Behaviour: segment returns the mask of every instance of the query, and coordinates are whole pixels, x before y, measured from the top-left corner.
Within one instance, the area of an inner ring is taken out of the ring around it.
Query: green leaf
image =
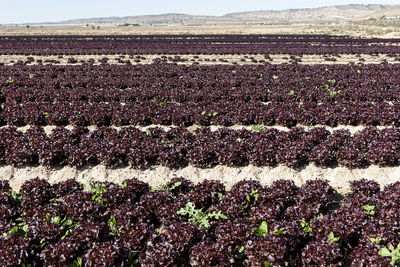
[[[376,237],[378,238],[370,238],[371,243],[374,243],[379,244],[381,241],[381,237]]]
[[[279,236],[285,231],[285,227],[283,227],[278,229],[277,229],[273,231],[273,234]]]
[[[264,124],[259,124],[261,125],[252,125],[252,130],[255,131],[261,131],[265,129],[265,128]]]
[[[175,182],[172,186],[167,189],[167,191],[172,191],[178,187],[182,185],[182,182]]]
[[[61,237],[61,240],[65,239],[68,235],[69,237],[70,232],[68,229],[65,234]]]
[[[309,223],[305,221],[302,221],[301,224],[301,226],[304,232],[306,233],[310,233],[312,232],[312,228],[311,228]]]
[[[50,222],[51,220],[51,215],[48,213],[46,213],[46,218],[47,222]]]
[[[15,206],[20,204],[22,199],[22,195],[13,190],[11,190],[6,193],[10,195],[11,195],[12,199],[12,204]]]
[[[258,236],[262,236],[263,237],[267,235],[268,233],[268,226],[267,222],[263,221],[259,227],[255,227],[254,229],[254,233]]]
[[[363,207],[364,211],[367,215],[371,215],[371,216],[375,215],[375,206],[373,205],[366,205],[364,206]]]
[[[16,233],[18,232],[19,228],[18,226],[15,226],[7,232],[2,234],[3,237],[11,236]]]
[[[83,265],[83,259],[79,257],[78,257],[76,261],[77,267],[82,267]]]
[[[264,267],[272,267],[272,264],[268,262],[264,262]]]
[[[203,212],[202,209],[196,209],[194,203],[190,202],[187,202],[185,208],[178,209],[177,213],[178,215],[187,216],[189,217],[189,221],[194,223],[194,224],[204,228],[208,228],[211,226],[209,220],[213,218],[217,220],[222,219],[227,219],[227,216],[223,215],[221,211],[209,213],[210,212]]]
[[[243,253],[244,249],[244,246],[241,246],[238,252],[241,253]]]
[[[339,237],[335,237],[333,232],[331,231],[328,235],[328,240],[331,242],[335,242],[339,241],[340,238]]]
[[[392,253],[385,247],[383,248],[381,248],[379,252],[379,255],[383,257],[391,257]]]

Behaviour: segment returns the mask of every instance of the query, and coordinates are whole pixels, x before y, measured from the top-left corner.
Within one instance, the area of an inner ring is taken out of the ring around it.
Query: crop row
[[[355,104],[347,103],[343,104],[328,103],[321,105],[314,103],[305,103],[300,107],[290,103],[271,103],[265,104],[253,102],[235,101],[237,102],[191,103],[179,104],[175,103],[159,104],[152,101],[122,105],[118,103],[95,103],[89,104],[85,102],[79,101],[71,104],[65,103],[42,103],[38,102],[21,105],[10,103],[3,104],[3,110],[0,114],[0,125],[22,126],[27,125],[54,125],[63,126],[71,124],[77,126],[95,125],[100,126],[130,126],[139,125],[144,126],[153,124],[158,125],[171,125],[187,127],[193,125],[207,126],[214,125],[228,126],[237,125],[279,125],[291,128],[297,125],[328,125],[334,127],[338,125],[393,125],[398,127],[400,123],[400,103],[395,104],[362,102]]]
[[[0,54],[47,55],[82,54],[163,54],[244,54],[248,53],[255,54],[328,54],[351,53],[361,53],[366,54],[385,53],[400,54],[399,39],[357,38],[322,35],[240,35],[221,35],[213,36],[199,35],[193,36],[177,35],[171,36],[158,36],[65,36],[0,36]]]
[[[351,167],[363,167],[370,164],[386,166],[398,165],[400,157],[400,128],[390,128],[379,130],[375,127],[368,127],[352,136],[348,130],[338,130],[331,133],[324,128],[319,127],[306,131],[302,128],[294,128],[287,132],[274,129],[268,129],[259,131],[241,130],[234,130],[222,128],[213,132],[208,128],[199,128],[193,134],[184,128],[175,128],[165,131],[160,128],[150,128],[145,131],[141,131],[133,127],[127,127],[119,130],[109,127],[101,127],[97,130],[91,131],[84,127],[78,127],[72,130],[61,127],[56,127],[48,137],[42,128],[37,126],[30,128],[24,133],[13,127],[0,128],[0,161],[10,165],[31,165],[58,166],[62,165],[79,166],[91,164],[104,164],[108,167],[118,167],[130,165],[135,168],[147,168],[153,165],[160,165],[176,168],[192,165],[202,167],[211,167],[219,164],[230,166],[244,166],[251,164],[258,166],[273,166],[277,164],[283,164],[295,168],[312,162],[324,166],[334,166],[338,164]]]
[[[178,66],[170,64],[156,65],[124,66],[109,65],[95,66],[0,66],[0,80],[2,84],[0,91],[0,124],[21,126],[26,124],[45,125],[122,125],[142,125],[155,124],[185,126],[196,124],[206,126],[212,124],[228,126],[234,124],[249,125],[253,124],[278,125],[288,126],[318,124],[334,126],[339,124],[350,125],[399,125],[400,93],[399,83],[400,71],[398,64],[333,66],[306,66],[302,65],[278,66],[267,65],[254,67],[248,66]]]
[[[165,184],[152,188],[147,184],[136,179],[125,180],[121,185],[108,182],[95,182],[87,178],[83,184],[73,179],[51,185],[47,181],[37,178],[24,183],[20,193],[12,191],[7,181],[0,181],[0,247],[0,266],[27,266],[65,266],[69,264],[76,266],[323,266],[387,266],[400,264],[398,256],[400,252],[400,221],[398,216],[400,203],[400,182],[388,185],[382,191],[376,182],[363,179],[351,183],[351,191],[344,195],[339,195],[326,180],[309,180],[300,189],[291,180],[277,180],[270,186],[262,186],[257,180],[240,181],[227,191],[220,181],[206,180],[196,185],[183,178],[175,178]]]
[[[313,66],[296,64],[287,65],[233,66],[222,65],[204,66],[186,66],[171,64],[119,65],[104,65],[95,66],[90,65],[76,66],[0,66],[1,103],[5,101],[19,103],[34,102],[70,102],[75,101],[98,102],[125,102],[150,101],[183,103],[187,102],[244,101],[271,102],[288,102],[292,103],[309,102],[323,103],[330,102],[380,102],[389,101],[398,102],[400,93],[399,83],[400,71],[400,64],[336,65],[317,65]]]

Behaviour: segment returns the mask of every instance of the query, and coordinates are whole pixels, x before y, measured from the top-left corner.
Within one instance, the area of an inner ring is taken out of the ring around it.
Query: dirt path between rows
[[[191,166],[180,169],[174,170],[161,166],[155,166],[146,170],[136,170],[129,167],[113,169],[107,168],[103,165],[99,165],[77,169],[75,168],[66,166],[55,169],[47,169],[41,166],[37,167],[26,167],[0,166],[0,175],[1,179],[9,180],[11,185],[14,190],[19,190],[23,183],[30,179],[38,177],[46,179],[52,184],[72,178],[83,181],[82,175],[85,174],[97,181],[108,181],[118,183],[122,183],[123,180],[135,177],[150,184],[152,186],[158,185],[166,182],[175,177],[184,177],[196,183],[198,183],[206,179],[217,179],[224,183],[228,189],[233,185],[241,180],[252,179],[258,180],[264,185],[270,185],[274,181],[280,179],[291,179],[299,186],[312,179],[327,179],[333,187],[340,192],[344,192],[349,189],[349,182],[355,180],[363,178],[376,180],[381,186],[400,181],[400,166],[396,167],[381,167],[372,165],[367,168],[359,169],[350,169],[345,167],[325,168],[318,167],[310,163],[309,165],[297,170],[281,165],[274,167],[256,167],[251,165],[244,167],[237,167],[217,166],[213,168],[199,168]]]
[[[225,55],[204,55],[206,54],[196,55],[191,54],[185,55],[126,55],[122,54],[118,55],[67,55],[59,56],[51,55],[47,56],[7,55],[0,55],[0,64],[13,65],[19,61],[28,62],[28,58],[31,58],[28,65],[44,64],[63,65],[78,65],[84,62],[91,62],[95,65],[99,65],[107,57],[107,64],[124,64],[129,60],[131,64],[150,64],[155,62],[174,63],[185,65],[197,64],[204,65],[229,65],[233,64],[244,65],[258,65],[267,63],[274,64],[283,64],[297,62],[300,64],[309,64],[313,65],[320,64],[325,64],[329,65],[338,64],[347,64],[351,63],[360,64],[379,64],[383,62],[394,63],[400,63],[400,59],[397,55],[379,54],[374,55],[364,54],[357,55],[353,54],[325,55],[314,55],[308,54],[304,55],[274,54],[267,56],[259,54]]]

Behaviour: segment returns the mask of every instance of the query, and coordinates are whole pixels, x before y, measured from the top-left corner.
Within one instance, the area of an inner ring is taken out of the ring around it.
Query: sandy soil
[[[208,24],[200,25],[161,25],[130,27],[106,26],[100,25],[100,29],[93,29],[84,25],[80,26],[62,26],[58,25],[50,26],[32,25],[28,28],[24,26],[0,26],[0,35],[131,35],[166,34],[238,34],[321,34],[344,35],[367,37],[394,38],[400,37],[399,25],[359,25],[351,23],[349,24],[328,25],[308,24],[276,25],[248,24],[235,24],[231,25],[227,24],[219,25]]]
[[[15,55],[0,55],[0,63],[7,65],[12,65],[20,61],[26,62],[28,57],[32,57],[35,61],[27,65],[33,65],[38,64],[38,60],[44,64],[65,65],[76,65],[83,64],[79,61],[87,61],[90,59],[94,59],[94,65],[99,65],[102,58],[108,57],[108,64],[125,64],[118,62],[118,59],[125,61],[129,59],[132,64],[150,64],[158,60],[164,59],[163,62],[172,63],[175,57],[178,56],[182,61],[175,62],[178,64],[190,65],[196,63],[203,65],[229,65],[233,64],[244,65],[259,65],[265,62],[273,64],[284,64],[293,62],[289,54],[276,54],[270,55],[270,59],[266,59],[264,55],[256,54],[236,55],[165,55],[162,59],[160,55],[139,55],[131,58],[127,55],[108,55],[66,55],[61,58],[57,56],[37,56]],[[347,54],[341,54],[338,56],[329,56],[329,58],[333,58],[337,61],[328,61],[324,55],[309,55],[295,56],[302,59],[298,64],[349,64],[347,63],[380,64],[385,60],[389,63],[400,63],[397,59],[386,54],[373,55],[363,54],[359,55]],[[79,63],[67,63],[70,58],[76,59]],[[60,63],[53,63],[54,60]]]
[[[311,164],[303,168],[296,170],[282,165],[275,167],[257,167],[253,166],[237,167],[217,166],[213,168],[206,169],[190,166],[180,169],[174,170],[161,166],[156,166],[146,170],[139,170],[128,168],[108,169],[104,165],[100,165],[78,169],[66,166],[61,168],[53,169],[47,169],[41,166],[37,167],[22,167],[0,166],[0,178],[9,180],[11,185],[14,190],[19,190],[23,183],[27,180],[38,177],[46,179],[51,183],[55,183],[73,178],[83,182],[82,175],[85,174],[97,181],[110,181],[121,184],[123,180],[135,177],[148,183],[153,186],[166,182],[175,177],[184,177],[198,183],[206,179],[217,179],[224,183],[228,189],[240,180],[253,179],[260,181],[264,185],[269,185],[274,181],[280,179],[291,179],[299,186],[312,179],[327,179],[333,187],[340,192],[344,192],[349,189],[349,182],[355,180],[363,178],[369,179],[373,179],[383,186],[384,185],[398,181],[400,176],[400,167],[388,167],[382,168],[374,165],[364,169],[349,169],[344,167],[328,168],[322,168]]]
[[[339,125],[336,127],[332,127],[324,125],[307,126],[305,125],[298,125],[295,127],[300,127],[305,129],[307,131],[319,127],[323,127],[331,132],[342,129],[347,130],[353,135],[358,132],[366,128],[367,126],[360,125],[356,126],[348,125]],[[143,126],[130,125],[124,126],[110,126],[118,130],[128,127],[134,127],[142,131],[146,131],[148,129],[156,127],[162,128],[165,132],[173,128],[175,128],[178,126],[171,126],[159,125],[151,124],[153,125]],[[215,131],[219,129],[224,128],[235,130],[246,129],[251,131],[253,126],[234,125],[227,127],[223,126],[211,125],[209,127],[211,131]],[[264,129],[276,129],[282,131],[289,131],[292,129],[287,127],[278,125],[272,126],[264,126]],[[42,127],[48,136],[58,126],[51,125],[43,126]],[[203,127],[198,125],[194,125],[185,128],[190,132],[193,132],[197,129]],[[31,126],[29,125],[25,125],[27,126],[15,127],[20,131],[25,133]],[[94,131],[99,128],[95,125],[86,126],[90,131]],[[376,126],[380,130],[394,127],[392,126]],[[70,131],[75,128],[73,125],[68,125],[64,127]],[[3,128],[10,127],[7,125],[5,126],[1,126],[0,129]]]

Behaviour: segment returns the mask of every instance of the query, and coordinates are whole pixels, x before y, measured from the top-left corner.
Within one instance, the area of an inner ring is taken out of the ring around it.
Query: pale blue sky
[[[196,15],[221,15],[232,12],[259,10],[277,10],[293,8],[310,8],[330,5],[355,4],[400,4],[400,0],[359,0],[319,0],[321,1],[305,0],[301,1],[297,0],[210,0],[144,0],[140,1],[134,0],[0,0],[0,24],[50,22],[54,22],[71,19],[114,16],[127,16],[172,13],[184,13]]]

